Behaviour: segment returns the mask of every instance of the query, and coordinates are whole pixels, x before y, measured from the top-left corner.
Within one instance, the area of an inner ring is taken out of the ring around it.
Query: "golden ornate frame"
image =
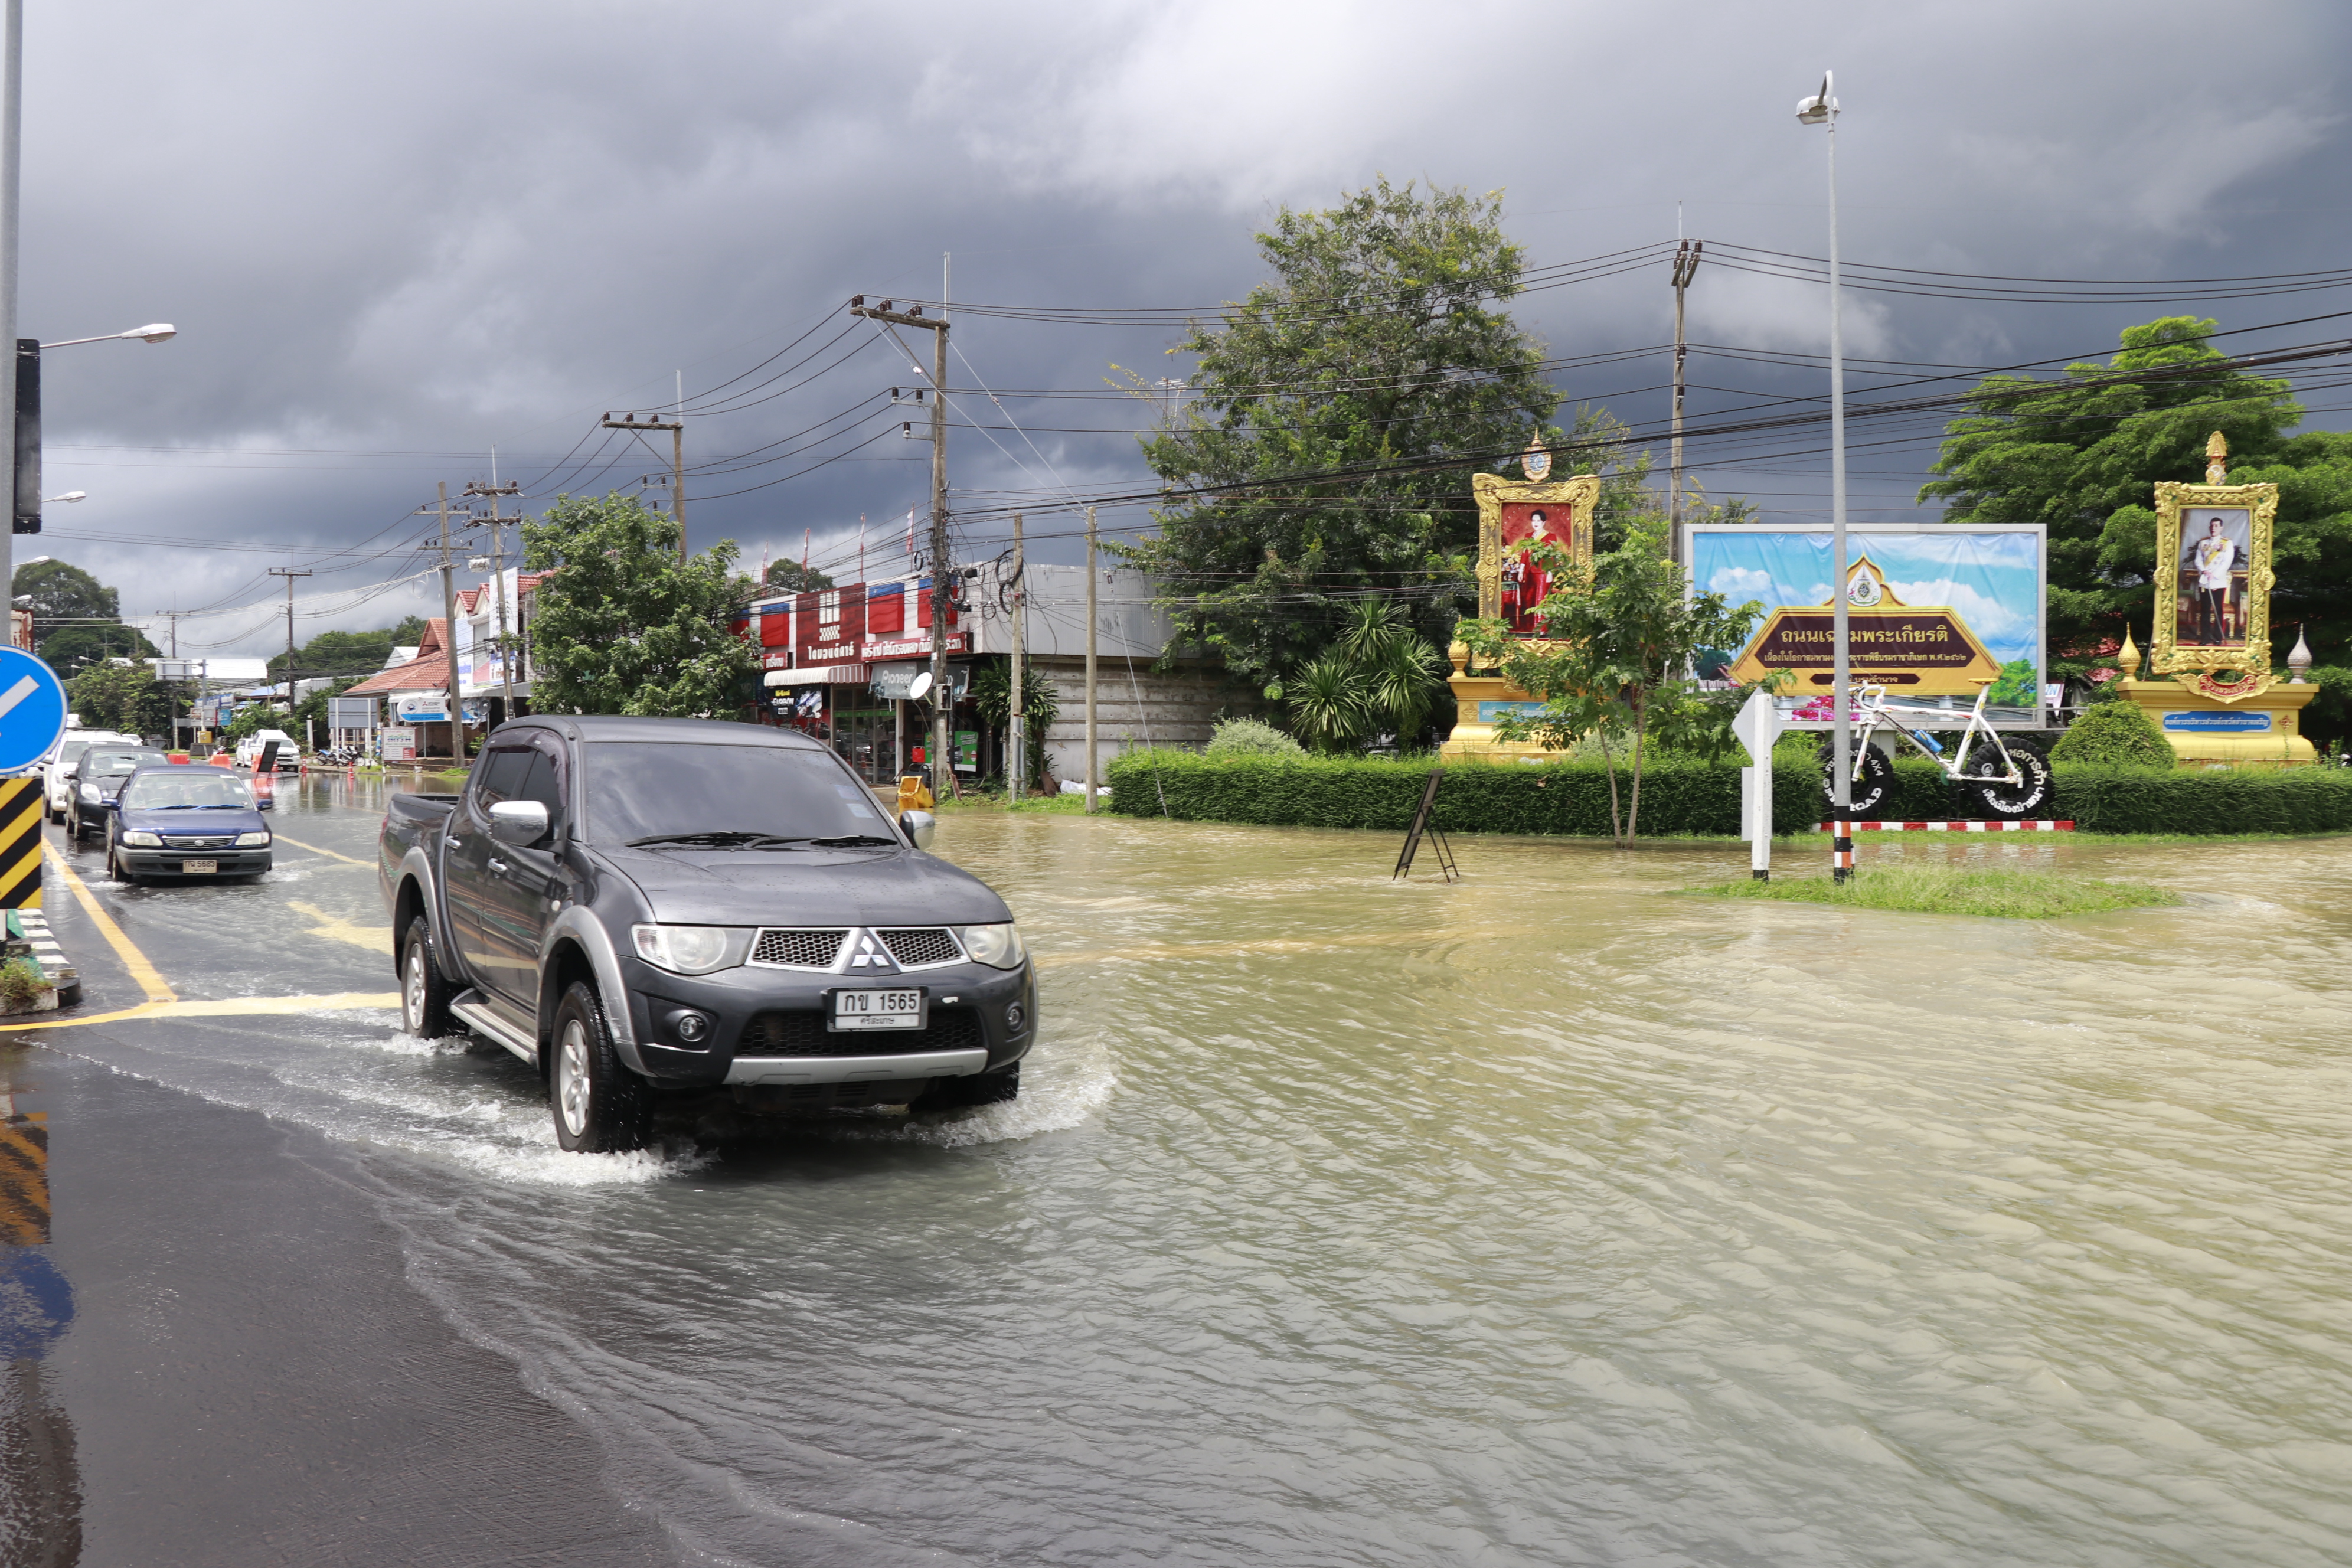
[[[2154,613],[2149,667],[2155,676],[2207,671],[2205,678],[2183,681],[2226,701],[2257,694],[2272,684],[2269,599],[2274,578],[2271,559],[2278,491],[2276,484],[2228,485],[2160,481],[2155,485],[2158,515]],[[2245,508],[2251,515],[2246,597],[2247,633],[2243,648],[2181,647],[2177,644],[2182,511],[2193,508]],[[2221,688],[2210,679],[2210,671],[2241,670],[2254,678]]]
[[[1538,482],[1507,479],[1498,475],[1482,472],[1472,476],[1472,486],[1479,508],[1478,615],[1484,619],[1499,616],[1502,569],[1501,508],[1510,502],[1565,504],[1570,508],[1571,553],[1580,563],[1591,563],[1594,553],[1593,511],[1597,506],[1601,483],[1597,474],[1581,474],[1561,481]]]

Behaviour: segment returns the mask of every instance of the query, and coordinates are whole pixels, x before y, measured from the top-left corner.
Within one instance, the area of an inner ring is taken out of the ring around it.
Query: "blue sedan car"
[[[135,884],[153,877],[252,880],[270,869],[272,837],[247,780],[218,768],[181,764],[140,767],[123,784],[112,814],[108,841],[108,870],[112,879]]]

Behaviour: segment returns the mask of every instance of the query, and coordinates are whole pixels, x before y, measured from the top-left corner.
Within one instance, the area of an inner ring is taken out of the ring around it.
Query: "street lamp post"
[[[1840,278],[1835,167],[1835,122],[1839,106],[1833,95],[1833,73],[1826,71],[1819,92],[1800,101],[1796,113],[1801,124],[1825,126],[1828,135],[1831,425],[1832,475],[1832,817],[1843,825],[1852,805],[1852,741],[1849,729],[1848,547]],[[1852,870],[1851,839],[1842,836],[1833,844],[1833,880],[1846,881]]]

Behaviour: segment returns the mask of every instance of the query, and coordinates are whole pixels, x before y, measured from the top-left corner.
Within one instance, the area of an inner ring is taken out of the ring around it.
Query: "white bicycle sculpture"
[[[1873,818],[1892,792],[1895,777],[1891,758],[1870,740],[1881,729],[1938,765],[1947,777],[1979,795],[1988,818],[2023,818],[2041,809],[2052,797],[2052,775],[2046,760],[2023,747],[2009,748],[1984,716],[1991,680],[1980,679],[1979,696],[1949,757],[1943,743],[1927,731],[1927,724],[1948,728],[1954,716],[1950,710],[1888,703],[1883,685],[1854,687],[1849,710],[1853,774],[1847,816],[1851,821]],[[1824,794],[1834,811],[1835,763],[1824,761]]]

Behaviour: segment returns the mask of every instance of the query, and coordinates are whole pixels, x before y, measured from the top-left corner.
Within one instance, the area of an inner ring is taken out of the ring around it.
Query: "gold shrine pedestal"
[[[2299,733],[2299,713],[2322,689],[2315,684],[2277,684],[2257,694],[2225,702],[2213,699],[2174,680],[2137,680],[2127,678],[2119,680],[2116,688],[2159,728],[2183,763],[2303,765],[2317,762],[2316,747]]]
[[[1538,710],[1543,705],[1499,674],[1468,674],[1469,649],[1458,642],[1447,650],[1454,668],[1449,680],[1458,712],[1453,731],[1439,752],[1446,763],[1473,762],[1510,763],[1521,758],[1557,760],[1559,754],[1531,742],[1498,741],[1494,732],[1496,721],[1508,712]]]

